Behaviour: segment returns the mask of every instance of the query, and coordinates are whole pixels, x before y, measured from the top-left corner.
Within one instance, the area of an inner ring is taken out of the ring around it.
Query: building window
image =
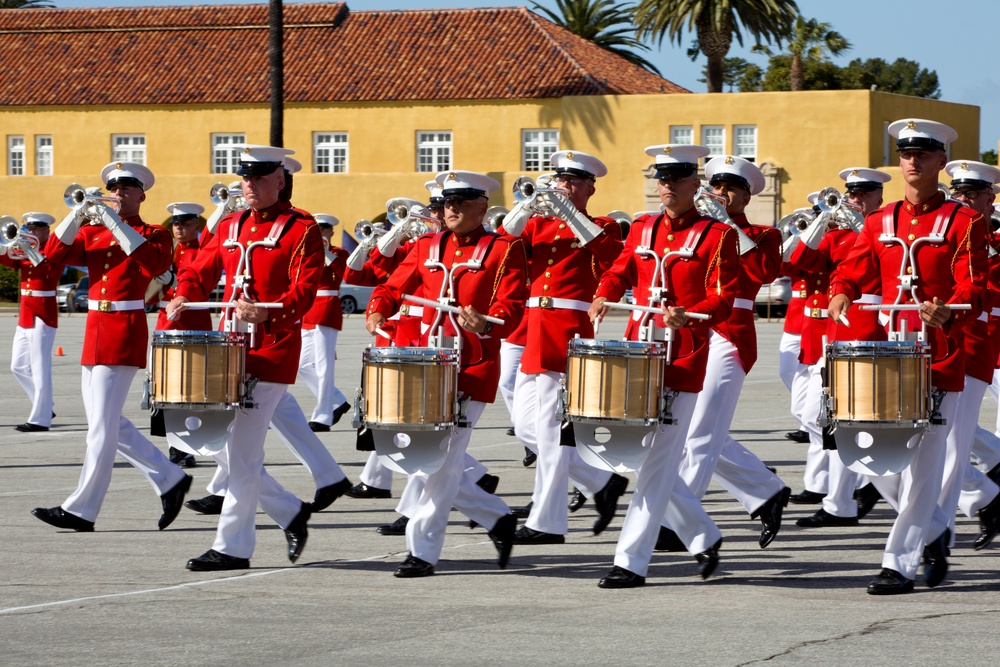
[[[524,130],[522,134],[522,167],[524,171],[542,171],[548,168],[551,155],[559,150],[559,130]]]
[[[424,132],[417,132],[417,172],[440,172],[450,170],[452,162],[452,133],[448,131],[434,131]]]
[[[127,161],[145,165],[146,161],[146,146],[145,135],[139,134],[135,135],[112,135],[112,161]]]
[[[211,134],[212,150],[212,174],[235,174],[239,166],[239,151],[233,146],[246,143],[245,134],[241,133],[234,133],[230,134]]]
[[[693,138],[693,128],[690,126],[670,126],[670,144],[692,145],[694,143]]]
[[[725,154],[725,128],[722,126],[702,126],[701,130],[702,138],[702,145],[709,149],[710,153],[704,159],[706,162],[714,157]]]
[[[25,164],[25,141],[23,136],[8,136],[8,175],[13,176],[21,176],[25,174],[24,166]]]
[[[53,175],[53,143],[51,135],[36,135],[35,162],[35,174],[41,176],[49,176]]]
[[[347,173],[349,164],[349,149],[348,132],[317,132],[313,134],[314,153],[314,173]]]
[[[755,125],[736,125],[734,128],[734,154],[745,159],[752,162],[756,162],[757,150],[757,129]]]

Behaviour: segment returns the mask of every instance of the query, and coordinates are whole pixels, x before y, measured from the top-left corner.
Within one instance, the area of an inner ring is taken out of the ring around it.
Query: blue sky
[[[901,57],[917,61],[923,67],[937,71],[944,100],[981,106],[980,144],[982,149],[996,149],[1000,133],[1000,70],[993,65],[1000,15],[1000,2],[996,0],[968,0],[948,8],[930,0],[798,0],[797,4],[805,17],[827,22],[850,41],[854,48],[833,62],[845,66],[851,59],[880,57],[889,61]],[[704,84],[698,82],[704,62],[703,56],[693,63],[685,56],[690,39],[685,38],[682,46],[666,43],[645,57],[657,66],[666,78],[692,91],[704,92]],[[483,7],[513,5],[531,5],[530,1],[505,2],[501,0],[346,0],[353,10],[373,9],[384,10],[453,7]],[[144,5],[237,4],[232,0],[53,0],[57,7],[138,6]],[[750,42],[742,49],[735,45],[730,54],[764,65],[767,59],[749,53]],[[540,5],[555,7],[555,0],[541,0]],[[931,34],[937,28],[942,37]]]

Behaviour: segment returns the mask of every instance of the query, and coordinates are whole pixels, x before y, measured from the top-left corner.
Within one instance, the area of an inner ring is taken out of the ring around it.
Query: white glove
[[[137,231],[127,224],[123,223],[117,214],[106,206],[98,205],[101,221],[119,244],[126,255],[130,255],[140,246],[146,242],[146,239]]]
[[[793,253],[800,239],[800,237],[793,235],[784,241],[781,248],[782,252],[782,260],[786,262],[790,261]]]
[[[813,220],[801,236],[801,240],[807,247],[816,250],[825,235],[830,217],[829,214],[824,212],[819,214],[815,220]]]
[[[515,237],[519,236],[523,231],[528,220],[535,214],[526,202],[519,202],[507,213],[502,222],[503,229],[508,234]]]
[[[176,283],[176,275],[172,269],[169,269],[162,274],[154,278],[155,281],[166,288],[174,287]]]
[[[378,239],[377,246],[381,254],[387,258],[392,256],[406,237],[403,228],[404,225],[401,224],[397,225],[393,225],[389,232],[384,234]]]
[[[565,221],[572,230],[574,234],[580,241],[585,246],[603,233],[602,228],[583,215],[568,198],[560,193],[542,193],[539,197],[544,197],[555,216]]]
[[[356,247],[347,260],[347,267],[355,271],[362,271],[366,260],[372,247],[362,243]]]
[[[80,209],[72,209],[59,225],[55,229],[53,232],[58,239],[67,246],[72,244],[79,230],[81,218],[81,213]]]
[[[335,261],[336,257],[328,248],[324,249],[325,259],[325,265],[330,266]]]
[[[210,233],[214,235],[217,227],[220,221],[226,214],[226,202],[217,206],[217,208],[208,219],[206,223],[206,230]]]

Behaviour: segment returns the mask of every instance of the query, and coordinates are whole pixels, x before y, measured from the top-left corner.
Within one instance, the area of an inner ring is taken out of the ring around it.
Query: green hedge
[[[15,302],[18,300],[19,292],[19,277],[17,271],[4,266],[0,266],[0,300]]]

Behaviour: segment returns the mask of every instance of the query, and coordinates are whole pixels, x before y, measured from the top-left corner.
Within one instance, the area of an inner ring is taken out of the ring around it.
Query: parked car
[[[772,283],[762,285],[755,299],[755,305],[757,313],[760,317],[772,317],[776,318],[785,316],[791,296],[791,279],[782,275]]]
[[[342,311],[346,316],[357,312],[362,312],[366,309],[374,287],[359,286],[342,283],[340,289],[340,295]]]
[[[76,283],[68,283],[57,286],[56,293],[57,305],[60,312],[66,312],[71,295],[76,286]]]
[[[72,296],[69,298],[75,312],[85,312],[88,310],[89,286],[89,276],[82,276],[72,291]]]

